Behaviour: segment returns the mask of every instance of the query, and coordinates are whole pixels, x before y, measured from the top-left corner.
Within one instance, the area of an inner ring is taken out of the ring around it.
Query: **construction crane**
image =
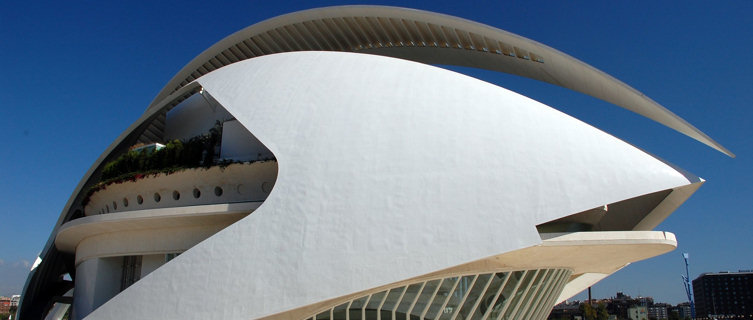
[[[686,274],[682,275],[683,283],[686,293],[690,307],[691,319],[695,319],[695,308],[693,299],[692,294],[692,289],[689,277],[689,253],[683,253],[684,263],[685,261]]]

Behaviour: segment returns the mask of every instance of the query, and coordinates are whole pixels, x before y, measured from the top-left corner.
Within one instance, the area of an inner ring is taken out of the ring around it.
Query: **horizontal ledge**
[[[627,245],[664,244],[676,246],[677,242],[675,235],[673,233],[661,231],[605,231],[601,232],[584,232],[562,233],[544,233],[540,234],[543,241],[542,246],[548,246],[597,245]]]
[[[56,234],[55,244],[58,249],[65,252],[75,252],[77,245],[85,239],[99,234],[163,228],[175,228],[206,225],[206,224],[231,223],[240,219],[239,215],[245,215],[255,211],[264,201],[256,201],[254,202],[245,202],[165,208],[140,210],[89,216],[77,219],[64,224]]]

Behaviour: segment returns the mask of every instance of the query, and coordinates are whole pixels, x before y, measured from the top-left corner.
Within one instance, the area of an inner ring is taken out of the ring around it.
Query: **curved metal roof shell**
[[[268,54],[295,51],[349,51],[389,56],[431,64],[442,64],[472,67],[513,74],[542,81],[583,93],[614,104],[649,118],[686,135],[732,157],[734,154],[686,121],[635,89],[605,73],[585,63],[546,45],[494,27],[452,16],[419,10],[394,7],[360,6],[340,6],[312,9],[279,16],[250,26],[223,39],[196,57],[174,76],[152,102],[150,109],[170,94],[201,76],[231,63]]]

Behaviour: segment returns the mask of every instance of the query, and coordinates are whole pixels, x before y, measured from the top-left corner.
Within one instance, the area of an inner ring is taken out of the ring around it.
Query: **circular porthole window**
[[[112,202],[113,206],[113,210],[117,210],[117,203],[114,201]]]
[[[172,194],[172,198],[177,201],[178,200],[180,199],[180,193],[176,190],[174,190]]]
[[[137,202],[140,206],[143,202],[143,197],[141,195],[137,195]]]
[[[156,202],[160,202],[161,198],[160,194],[158,193],[154,193],[154,201]]]
[[[219,197],[220,195],[221,197],[223,193],[223,189],[221,187],[217,186],[214,189],[214,191],[215,195]]]
[[[128,200],[127,198],[123,198],[122,203],[123,201],[123,206],[126,207],[128,207]]]
[[[197,199],[201,196],[201,192],[198,188],[194,188],[193,191],[193,197]]]

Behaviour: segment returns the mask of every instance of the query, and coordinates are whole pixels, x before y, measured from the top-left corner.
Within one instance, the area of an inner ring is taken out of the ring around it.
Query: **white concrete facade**
[[[537,102],[485,82],[423,64],[377,56],[347,53],[306,52],[271,55],[236,63],[203,77],[198,83],[273,152],[279,165],[276,187],[258,210],[183,253],[176,261],[157,270],[92,313],[92,317],[108,318],[126,311],[133,302],[141,306],[135,315],[170,317],[209,317],[216,312],[199,305],[185,305],[168,315],[159,313],[165,305],[174,305],[194,294],[218,297],[217,306],[226,318],[265,317],[404,281],[504,253],[543,244],[535,226],[570,214],[649,193],[701,183],[700,179],[691,180],[659,160],[611,136]],[[487,271],[534,267],[512,265]],[[428,98],[414,92],[434,92]],[[280,90],[280,83],[296,90]]]
[[[423,63],[422,58],[404,59],[368,54],[311,50],[265,54],[223,65],[174,87],[209,54],[202,54],[168,84],[148,110],[99,158],[72,197],[46,252],[71,254],[59,264],[44,261],[31,276],[25,294],[42,297],[44,282],[33,277],[74,269],[73,317],[77,319],[148,318],[171,319],[200,318],[348,319],[416,317],[430,319],[545,319],[552,306],[633,262],[674,250],[677,243],[672,233],[651,230],[694,193],[703,180],[557,110],[493,84]],[[190,137],[205,132],[218,121],[223,122],[220,158],[262,161],[223,168],[194,169],[109,186],[81,199],[105,163],[128,149],[129,143]],[[727,153],[723,147],[650,99],[637,102],[632,92],[596,69],[573,73],[573,85],[590,94],[589,84],[603,80],[609,88],[601,97],[620,102]],[[452,23],[451,17],[396,8],[348,7],[320,9],[327,16],[355,10],[365,15],[406,15],[406,19],[427,18],[426,23]],[[260,29],[289,24],[310,13],[285,16],[252,26],[210,48],[215,53]],[[527,56],[534,69],[551,62],[554,69],[566,67],[573,59],[545,46]],[[483,26],[458,19],[454,28],[481,31]],[[504,32],[502,40],[522,46],[529,41]],[[534,78],[536,73],[517,61],[509,67]]]

